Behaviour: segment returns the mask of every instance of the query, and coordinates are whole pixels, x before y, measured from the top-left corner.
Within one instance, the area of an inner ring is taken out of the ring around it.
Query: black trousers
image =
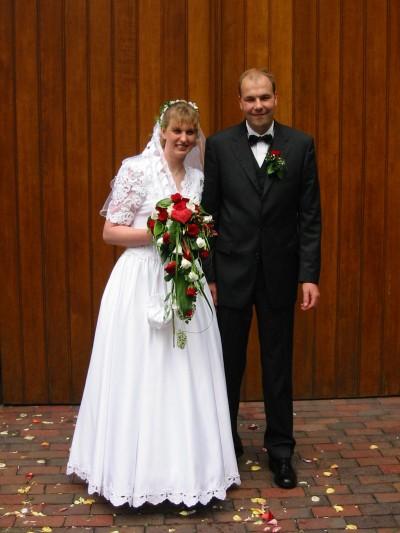
[[[293,348],[294,304],[287,308],[273,309],[268,303],[263,273],[259,267],[252,300],[244,308],[236,309],[222,306],[218,306],[217,313],[222,342],[225,370],[233,436],[237,440],[237,420],[240,398],[240,389],[245,368],[248,339],[254,304],[256,311],[261,355],[263,392],[267,426],[264,438],[264,445],[272,456],[279,458],[291,456],[295,445],[293,434],[292,356]]]

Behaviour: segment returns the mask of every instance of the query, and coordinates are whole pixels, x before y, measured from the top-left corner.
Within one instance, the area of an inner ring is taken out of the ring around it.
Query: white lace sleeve
[[[128,161],[121,166],[121,167],[114,181],[106,216],[107,220],[113,223],[130,226],[134,220],[135,213],[142,204],[146,195],[144,170]]]

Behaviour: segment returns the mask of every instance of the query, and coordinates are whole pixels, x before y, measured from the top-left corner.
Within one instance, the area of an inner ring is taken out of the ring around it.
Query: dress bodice
[[[205,177],[201,171],[192,167],[185,165],[185,176],[181,184],[181,190],[178,191],[167,164],[159,159],[149,158],[142,155],[129,158],[124,161],[113,183],[113,188],[108,203],[106,217],[111,222],[138,228],[146,228],[147,220],[158,201],[179,191],[183,196],[191,199],[196,202],[200,202]]]

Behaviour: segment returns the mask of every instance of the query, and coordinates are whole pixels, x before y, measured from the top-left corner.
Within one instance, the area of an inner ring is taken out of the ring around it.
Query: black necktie
[[[263,141],[268,144],[272,143],[273,137],[271,134],[266,134],[262,136],[250,135],[249,134],[248,140],[251,147],[261,141]]]

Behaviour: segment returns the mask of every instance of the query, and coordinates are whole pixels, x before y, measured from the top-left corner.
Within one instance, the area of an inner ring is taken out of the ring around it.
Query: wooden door
[[[278,82],[279,120],[314,134],[318,153],[323,209],[323,268],[321,280],[322,301],[317,313],[297,314],[295,349],[295,393],[297,398],[349,397],[400,394],[400,311],[400,222],[400,115],[397,99],[400,87],[400,0],[3,0],[0,4],[1,125],[1,278],[3,282],[1,305],[1,367],[4,402],[12,404],[80,402],[101,294],[118,252],[101,241],[102,218],[97,214],[108,193],[110,181],[123,158],[144,148],[161,101],[171,98],[189,98],[198,102],[206,135],[241,120],[237,102],[237,80],[241,72],[250,66],[265,66],[275,73]],[[261,398],[256,327],[254,323],[249,350],[249,363],[243,390],[243,399]]]

